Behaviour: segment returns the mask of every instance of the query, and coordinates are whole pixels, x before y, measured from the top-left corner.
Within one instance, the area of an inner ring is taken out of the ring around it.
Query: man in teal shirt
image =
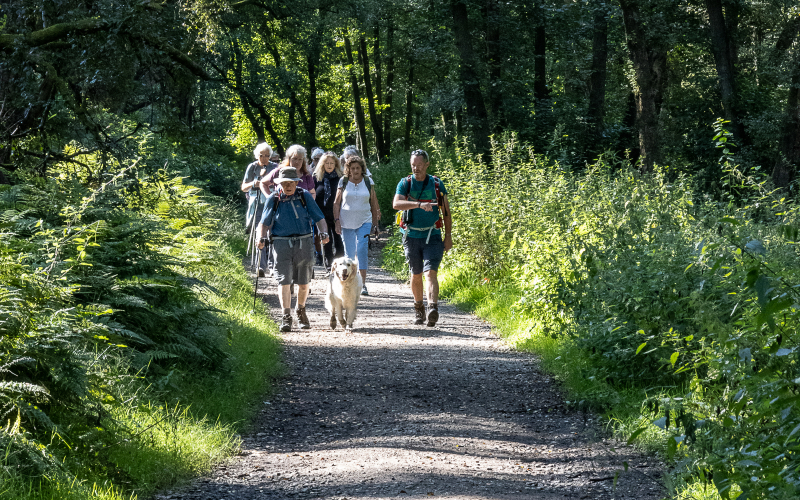
[[[422,325],[427,318],[427,326],[434,327],[438,319],[438,302],[439,288],[437,272],[444,253],[452,249],[452,221],[445,186],[441,181],[427,174],[429,163],[428,153],[423,150],[416,150],[411,153],[410,163],[413,175],[403,179],[398,184],[393,202],[393,209],[407,212],[407,222],[403,242],[405,254],[411,273],[411,286],[415,304],[415,324]],[[423,302],[423,272],[427,283],[427,315]],[[443,239],[441,230],[442,221],[445,232]]]

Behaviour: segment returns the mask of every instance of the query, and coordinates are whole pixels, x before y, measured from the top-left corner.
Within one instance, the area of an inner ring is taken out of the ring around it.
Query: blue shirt
[[[272,224],[272,235],[282,237],[311,234],[312,230],[312,224],[322,220],[324,216],[310,193],[298,187],[294,195],[288,197],[280,190],[273,193],[268,197],[261,222],[268,227]],[[304,208],[299,196],[305,197],[306,207]],[[280,198],[276,212],[275,207],[278,195]]]
[[[432,176],[428,176],[428,181],[423,192],[423,185],[425,181],[418,181],[412,174],[411,179],[411,185],[409,190],[408,177],[402,178],[398,185],[395,193],[406,197],[410,201],[437,202],[436,197],[435,183]],[[420,208],[410,210],[410,227],[423,228],[434,226],[439,217],[439,211],[435,210],[428,212]],[[428,238],[428,230],[421,231],[413,230],[408,230],[408,237],[415,238]],[[442,181],[439,179],[439,190],[442,195],[446,195],[447,191]],[[433,235],[441,235],[441,230],[435,227],[431,233]],[[444,207],[438,207],[440,211]]]

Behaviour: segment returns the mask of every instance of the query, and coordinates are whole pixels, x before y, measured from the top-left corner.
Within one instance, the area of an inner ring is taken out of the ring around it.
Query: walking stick
[[[256,278],[254,290],[253,310],[255,312],[257,295],[258,289],[259,273],[260,272],[256,271]],[[258,248],[257,243],[255,249],[257,253],[256,263],[257,269],[260,269],[261,252]]]
[[[253,215],[253,220],[251,221],[250,240],[248,246],[248,252],[252,249],[253,253],[251,253],[251,269],[254,265],[256,260],[256,253],[260,254],[261,253],[258,247],[257,235],[258,217],[257,217],[259,209],[261,193],[259,192],[256,199],[255,208]],[[259,269],[255,269],[256,274]]]

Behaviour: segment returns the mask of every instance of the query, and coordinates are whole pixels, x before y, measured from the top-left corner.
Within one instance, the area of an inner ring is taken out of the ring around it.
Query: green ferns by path
[[[269,389],[269,380],[280,374],[279,347],[273,324],[262,311],[252,311],[252,287],[242,266],[243,240],[240,214],[168,172],[126,168],[91,189],[78,182],[54,180],[0,187],[0,406],[3,418],[0,498],[127,498],[133,494],[146,494],[206,471],[238,449],[238,431],[255,411],[254,401]]]
[[[748,498],[795,498],[800,490],[800,375],[797,326],[800,320],[800,271],[797,248],[797,205],[768,193],[756,172],[743,172],[726,160],[726,188],[717,199],[694,192],[690,179],[663,168],[644,178],[624,162],[605,157],[582,173],[564,172],[557,164],[511,141],[495,149],[493,165],[478,164],[466,151],[438,151],[432,160],[448,187],[456,230],[455,247],[442,264],[442,294],[494,321],[500,332],[519,348],[535,351],[572,393],[573,404],[605,412],[622,435],[662,452],[672,465],[676,496],[692,494],[697,498],[735,498],[744,491]],[[385,250],[384,264],[401,273],[405,271],[398,237]]]

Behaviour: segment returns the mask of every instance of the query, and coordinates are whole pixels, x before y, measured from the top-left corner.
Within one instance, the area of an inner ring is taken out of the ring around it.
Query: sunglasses
[[[429,160],[429,157],[427,152],[421,149],[418,149],[411,152],[411,156],[420,156],[424,158],[426,162],[427,161]]]

